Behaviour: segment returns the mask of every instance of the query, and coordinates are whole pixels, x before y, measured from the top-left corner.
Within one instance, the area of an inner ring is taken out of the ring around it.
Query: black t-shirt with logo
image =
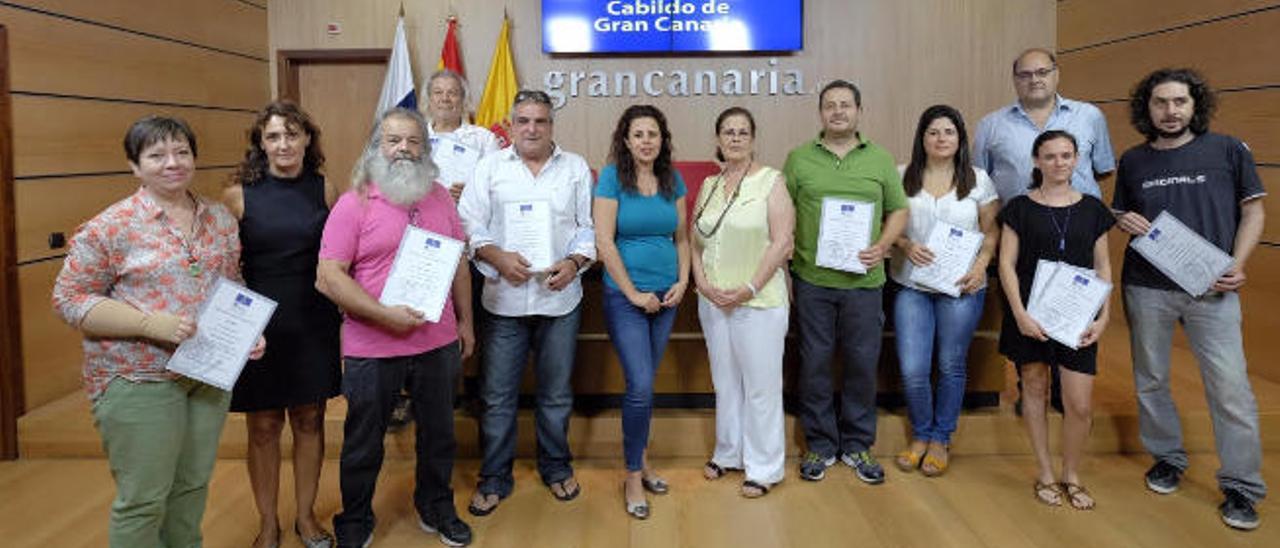
[[[1232,253],[1243,202],[1266,194],[1251,152],[1242,141],[1226,135],[1205,132],[1179,148],[1164,150],[1156,149],[1147,144],[1137,145],[1124,153],[1119,163],[1112,206],[1116,210],[1138,212],[1151,221],[1162,211],[1166,211],[1228,254]],[[1179,287],[1129,246],[1125,254],[1122,283],[1157,289],[1180,291]]]

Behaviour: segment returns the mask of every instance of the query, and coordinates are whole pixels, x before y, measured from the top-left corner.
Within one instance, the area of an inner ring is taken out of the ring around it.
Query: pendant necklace
[[[1048,216],[1058,236],[1058,252],[1065,255],[1065,240],[1071,217],[1073,207],[1074,203],[1066,206],[1066,214],[1064,220],[1060,225],[1052,209],[1048,212]],[[1041,194],[1048,202],[1048,197],[1042,190]]]
[[[708,239],[718,232],[727,214],[738,198],[746,176],[751,167],[749,164],[742,176],[739,180],[738,184],[710,231],[707,231],[702,228],[700,221],[706,208],[725,177],[723,173],[718,177],[707,199],[702,204],[695,213],[693,223],[695,228],[703,237]]]

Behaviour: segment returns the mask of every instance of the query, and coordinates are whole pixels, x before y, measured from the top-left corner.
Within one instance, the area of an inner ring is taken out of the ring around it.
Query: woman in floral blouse
[[[222,205],[194,194],[189,188],[195,174],[196,138],[187,124],[180,119],[150,116],[135,122],[125,135],[124,148],[131,169],[140,182],[140,189],[83,224],[74,237],[53,291],[53,304],[60,317],[85,334],[83,379],[118,491],[111,508],[109,538],[111,547],[170,546],[199,546],[208,483],[230,397],[228,392],[166,371],[165,366],[176,345],[195,333],[197,309],[220,276],[239,281],[239,244],[236,221]],[[266,344],[260,339],[250,357],[259,358]]]

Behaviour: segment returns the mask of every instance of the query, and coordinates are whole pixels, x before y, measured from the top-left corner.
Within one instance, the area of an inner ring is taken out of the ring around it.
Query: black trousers
[[[384,439],[393,407],[401,388],[407,386],[414,402],[412,410],[416,427],[416,464],[414,504],[420,518],[429,523],[438,523],[456,516],[451,480],[456,448],[453,417],[454,389],[460,366],[460,347],[455,342],[422,354],[389,358],[345,357],[342,390],[348,402],[340,464],[340,486],[343,509],[333,520],[335,533],[341,546],[358,545],[373,532],[375,524],[372,503],[375,487],[384,457]]]

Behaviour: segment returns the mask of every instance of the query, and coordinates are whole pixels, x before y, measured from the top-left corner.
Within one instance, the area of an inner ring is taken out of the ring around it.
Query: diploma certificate
[[[1133,238],[1129,245],[1162,273],[1192,296],[1198,297],[1209,291],[1215,281],[1234,265],[1234,258],[1199,235],[1166,211],[1162,211],[1151,224],[1149,231],[1142,236]]]
[[[427,321],[438,322],[449,294],[464,246],[460,241],[409,225],[403,236],[389,275],[379,298],[379,302],[387,306],[403,305],[422,313]]]
[[[954,297],[959,297],[961,288],[956,283],[969,271],[981,248],[984,236],[981,232],[965,230],[947,223],[938,221],[930,232],[925,244],[934,254],[933,262],[925,266],[910,264],[909,281],[916,283]]]
[[[221,277],[216,281],[210,294],[202,304],[197,319],[197,332],[178,346],[166,365],[166,369],[227,391],[232,389],[248,358],[250,352],[265,328],[275,310],[277,303],[238,284]]]
[[[543,200],[506,202],[503,206],[503,237],[502,248],[506,251],[519,253],[530,265],[529,270],[536,272],[548,270],[553,262],[552,222],[550,202]]]
[[[448,189],[455,183],[469,183],[476,166],[480,158],[480,151],[448,137],[432,136],[431,140],[432,160],[440,170],[436,181]]]
[[[1079,348],[1080,340],[1088,326],[1095,318],[1111,291],[1111,284],[1094,276],[1088,270],[1058,262],[1043,262],[1037,266],[1036,278],[1033,282],[1033,291],[1027,309],[1028,314],[1039,323],[1050,338],[1074,349]],[[1038,280],[1042,275],[1048,277],[1043,281]],[[1040,290],[1036,294],[1037,284]]]
[[[870,241],[875,204],[834,198],[823,198],[817,246],[816,261],[817,266],[861,274],[865,274],[868,268],[858,259],[858,253],[870,246]]]

